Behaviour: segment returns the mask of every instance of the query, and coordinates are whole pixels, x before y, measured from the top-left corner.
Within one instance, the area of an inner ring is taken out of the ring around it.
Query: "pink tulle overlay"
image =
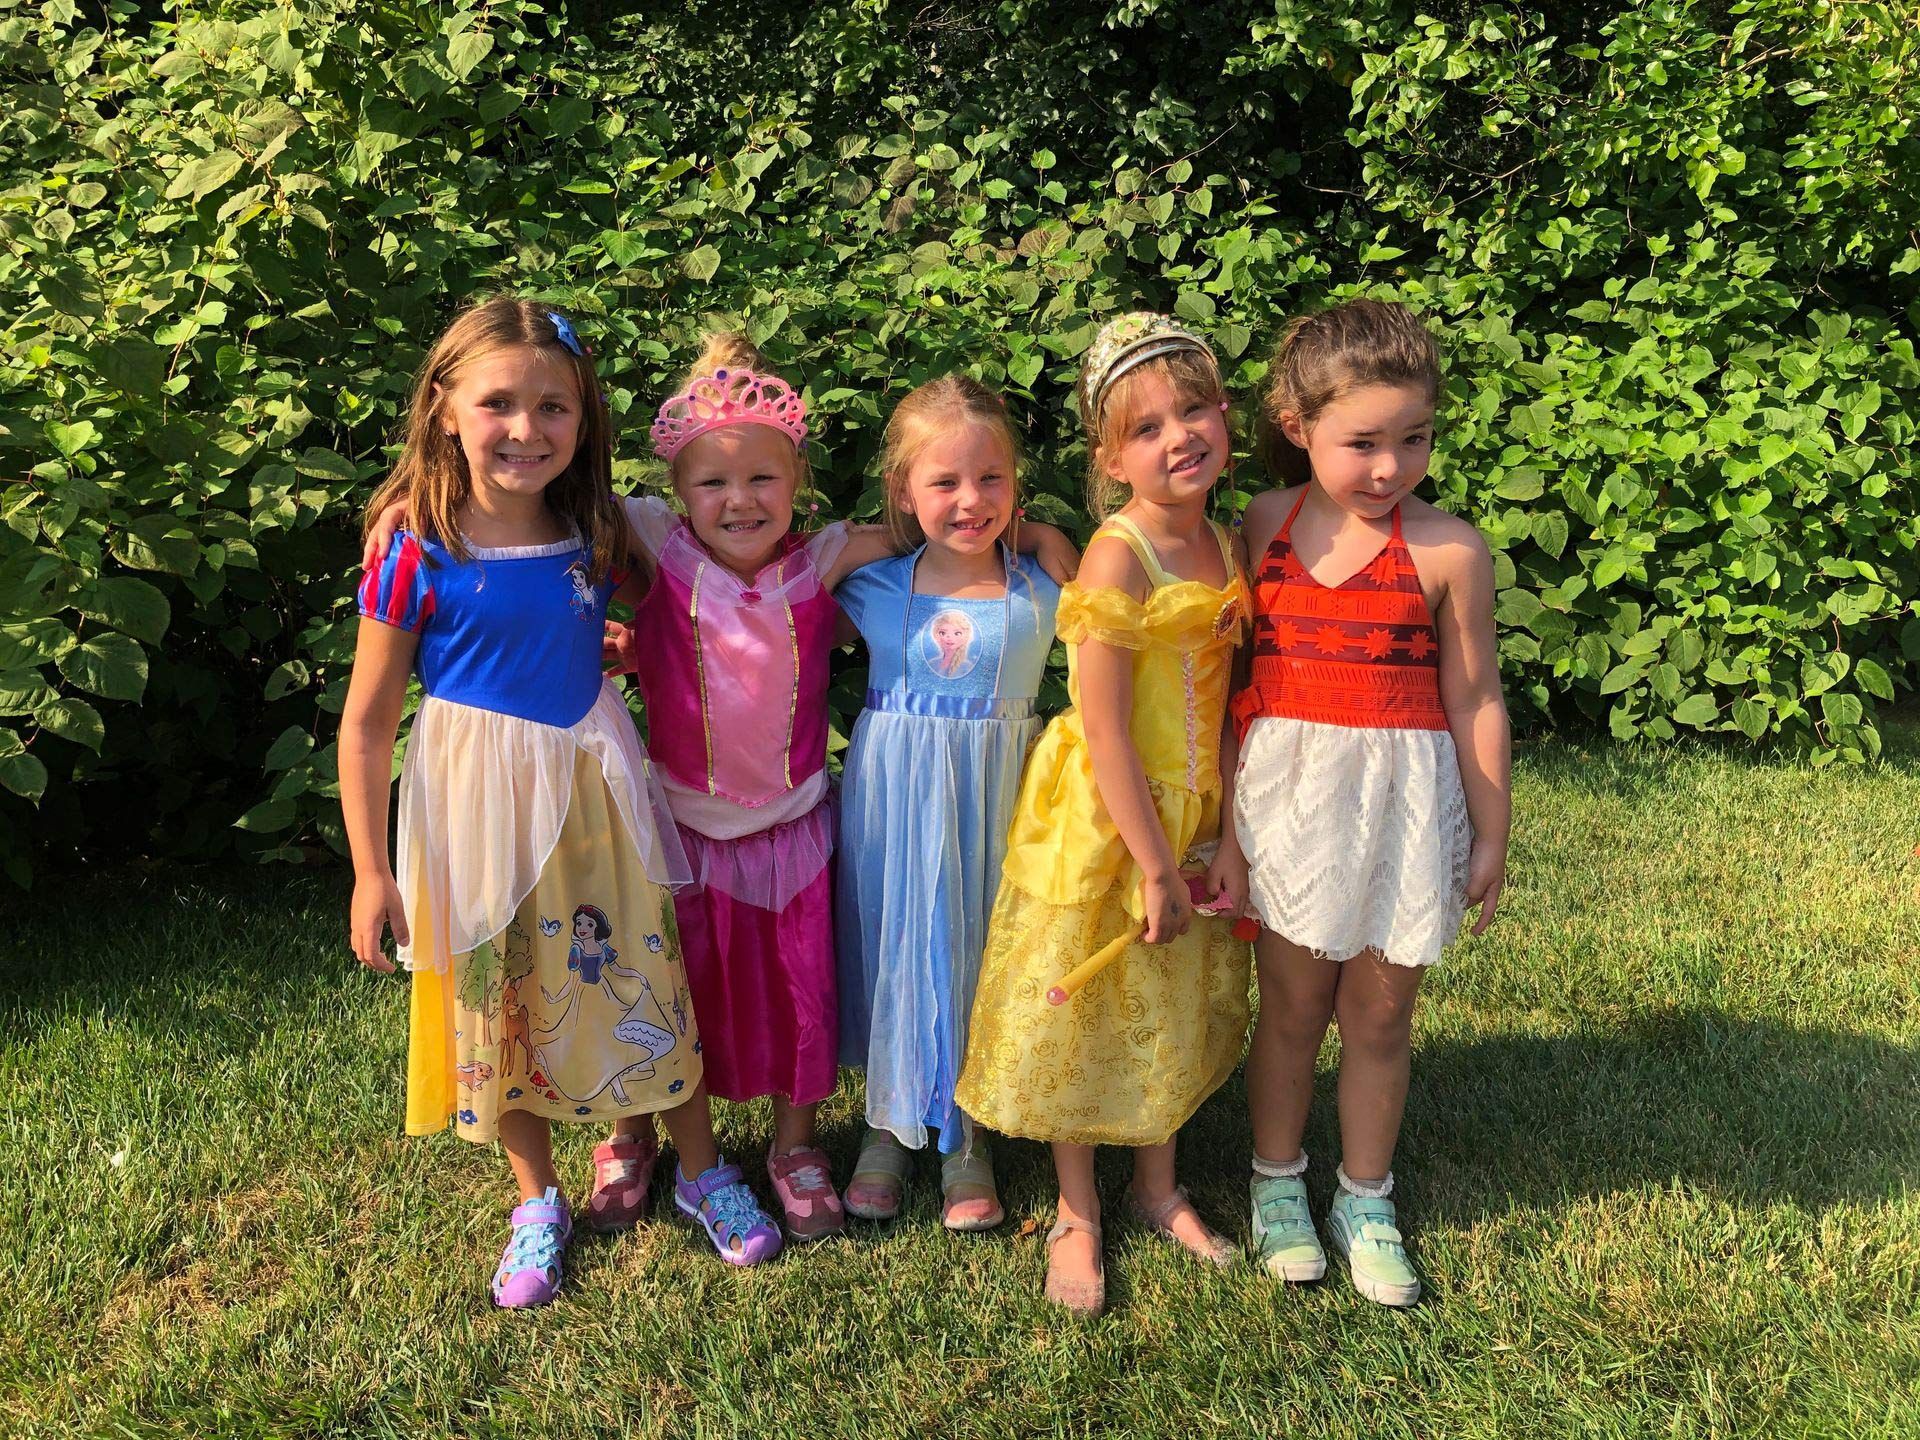
[[[794,820],[734,839],[716,840],[683,825],[678,828],[694,884],[760,909],[780,912],[826,870],[833,844],[831,803],[825,799]]]

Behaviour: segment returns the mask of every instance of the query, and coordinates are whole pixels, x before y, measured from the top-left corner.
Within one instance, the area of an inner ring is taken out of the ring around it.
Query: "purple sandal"
[[[691,1182],[675,1167],[675,1205],[680,1212],[702,1226],[722,1259],[735,1266],[751,1266],[773,1258],[782,1249],[781,1231],[761,1208],[738,1167],[721,1159]]]
[[[562,1251],[571,1231],[571,1216],[566,1200],[551,1186],[540,1199],[524,1201],[511,1213],[512,1235],[491,1283],[495,1303],[504,1308],[531,1308],[549,1303],[557,1293],[562,1279]]]

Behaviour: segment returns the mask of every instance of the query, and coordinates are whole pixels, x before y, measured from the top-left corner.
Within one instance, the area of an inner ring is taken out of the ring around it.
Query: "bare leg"
[[[611,1138],[615,1140],[627,1140],[651,1138],[655,1136],[654,1116],[650,1113],[623,1116],[616,1120]],[[705,1093],[703,1085],[696,1097],[705,1102]],[[690,1097],[683,1105],[692,1105],[694,1097]],[[710,1122],[707,1128],[711,1134]]]
[[[776,1154],[784,1154],[796,1148],[815,1145],[817,1104],[797,1105],[776,1094],[772,1099],[775,1124],[773,1149]]]
[[[1334,1012],[1342,965],[1322,958],[1270,931],[1262,930],[1255,945],[1260,1003],[1246,1067],[1246,1081],[1256,1155],[1281,1165],[1298,1158],[1311,1104],[1318,1052]]]
[[[507,1154],[522,1201],[541,1198],[549,1187],[558,1189],[559,1183],[552,1159],[551,1122],[539,1115],[523,1110],[502,1111],[498,1119],[498,1135]]]
[[[1342,1166],[1355,1182],[1379,1182],[1390,1172],[1409,1085],[1411,1024],[1414,1002],[1425,968],[1388,964],[1373,950],[1344,963],[1335,1003],[1343,1046],[1338,1098],[1342,1137]]]
[[[717,1148],[712,1126],[708,1096],[703,1081],[687,1099],[677,1106],[661,1113],[661,1118],[674,1146],[681,1175],[690,1180],[695,1178],[718,1163]],[[652,1116],[625,1117],[618,1123],[623,1134],[637,1133],[643,1124],[647,1133],[652,1131]],[[635,1128],[631,1131],[624,1129],[630,1125]]]
[[[1095,1180],[1095,1147],[1055,1141],[1051,1147],[1059,1185],[1058,1213],[1061,1219],[1075,1219],[1096,1227],[1100,1226],[1100,1207]],[[1051,1262],[1065,1281],[1092,1283],[1100,1278],[1100,1242],[1093,1236],[1078,1230],[1069,1230],[1055,1244]]]

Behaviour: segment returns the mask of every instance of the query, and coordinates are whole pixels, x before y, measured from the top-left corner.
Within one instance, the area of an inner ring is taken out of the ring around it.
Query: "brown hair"
[[[1096,519],[1103,521],[1124,503],[1126,486],[1110,474],[1105,461],[1122,446],[1134,417],[1133,408],[1142,376],[1159,375],[1179,399],[1217,405],[1227,398],[1218,365],[1211,351],[1184,349],[1144,362],[1124,374],[1107,389],[1097,415],[1087,390],[1084,370],[1077,390],[1081,418],[1089,438],[1087,488],[1088,507]]]
[[[1015,428],[1001,396],[974,378],[955,372],[917,386],[895,406],[883,433],[881,463],[884,491],[884,524],[895,551],[909,550],[926,540],[911,507],[907,481],[913,462],[938,434],[949,433],[971,424],[988,429],[1004,442],[1012,462],[1017,525],[1021,450]]]
[[[1327,406],[1356,388],[1369,385],[1419,385],[1437,399],[1442,369],[1437,345],[1419,313],[1399,302],[1355,298],[1313,315],[1296,317],[1285,329],[1272,357],[1268,386],[1260,409],[1259,452],[1268,472],[1279,484],[1300,485],[1312,477],[1307,453],[1284,435],[1282,415],[1291,414],[1308,427]]]
[[[718,370],[748,370],[764,375],[775,374],[762,353],[745,334],[735,331],[717,331],[703,335],[701,352],[682,378],[678,390],[684,391],[696,380],[713,375]],[[797,493],[811,487],[811,470],[805,446],[795,446]],[[668,465],[669,484],[679,475],[679,462],[682,449]]]
[[[581,422],[574,455],[565,470],[547,487],[544,498],[551,511],[576,529],[590,552],[589,578],[596,583],[628,554],[627,525],[611,486],[611,419],[590,358],[568,349],[560,339],[552,307],[537,301],[500,297],[474,305],[458,315],[438,341],[415,377],[400,457],[369,503],[364,528],[370,531],[380,514],[397,500],[406,504],[411,529],[440,542],[460,561],[471,553],[457,522],[458,511],[471,494],[471,474],[458,436],[446,434],[445,403],[464,369],[475,360],[504,349],[522,346],[544,352],[572,376],[581,406]]]

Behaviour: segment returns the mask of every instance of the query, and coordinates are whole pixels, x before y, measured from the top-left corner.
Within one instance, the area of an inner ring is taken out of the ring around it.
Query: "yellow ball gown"
[[[1079,651],[1069,651],[1069,710],[1053,720],[1033,752],[1022,784],[990,926],[956,1101],[968,1115],[1002,1133],[1050,1141],[1146,1145],[1167,1141],[1231,1072],[1240,1055],[1249,1015],[1250,946],[1232,937],[1227,919],[1196,915],[1187,933],[1167,945],[1132,944],[1063,1006],[1048,1005],[1045,994],[1063,975],[1141,918],[1141,872],[1100,798],[1079,712]],[[1225,530],[1213,525],[1230,580],[1221,588],[1169,575],[1133,523],[1119,515],[1103,530],[1128,542],[1155,585],[1144,605],[1118,589],[1064,586],[1058,608],[1057,635],[1072,648],[1092,638],[1133,654],[1133,707],[1129,726],[1163,830],[1184,871],[1200,868],[1221,827],[1219,744],[1236,645],[1249,603]]]

